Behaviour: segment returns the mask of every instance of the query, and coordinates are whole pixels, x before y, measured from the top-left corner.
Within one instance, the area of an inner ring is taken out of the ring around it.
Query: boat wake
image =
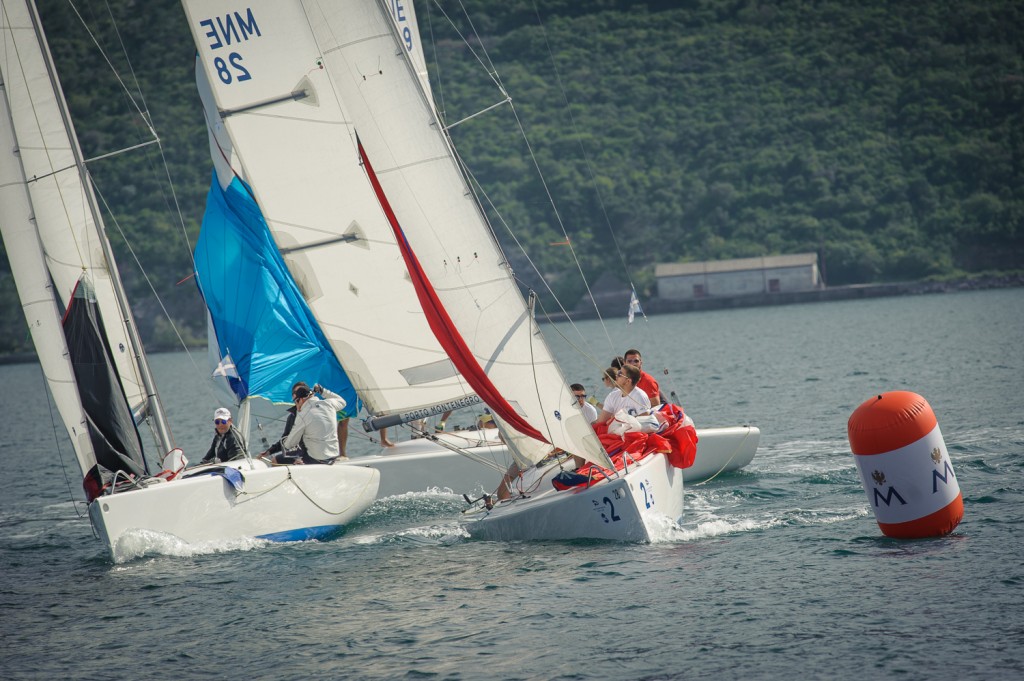
[[[215,540],[189,543],[168,534],[141,529],[128,531],[120,537],[114,552],[117,557],[115,563],[120,564],[150,556],[192,557],[196,556],[239,551],[246,551],[261,548],[273,543],[267,540],[252,538],[238,538],[227,540]]]
[[[391,532],[364,535],[352,538],[354,543],[364,545],[399,544],[404,543],[415,545],[451,545],[463,541],[470,536],[463,526],[457,523],[446,523],[442,524],[407,528]]]

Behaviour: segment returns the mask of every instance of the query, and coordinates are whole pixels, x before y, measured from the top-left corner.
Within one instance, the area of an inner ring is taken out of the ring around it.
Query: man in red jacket
[[[642,369],[642,357],[640,351],[636,349],[629,349],[624,354],[625,363],[635,366],[641,372],[641,376],[636,386],[645,392],[650,400],[652,408],[658,406],[661,402],[659,385],[653,377]]]

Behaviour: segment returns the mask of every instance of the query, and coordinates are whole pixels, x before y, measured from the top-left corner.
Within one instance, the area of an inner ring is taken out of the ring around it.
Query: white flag
[[[628,314],[628,319],[627,323],[630,324],[634,321],[634,317],[636,313],[643,313],[638,299],[636,295],[635,290],[631,290],[631,297]]]
[[[212,375],[214,377],[226,377],[239,378],[235,365],[229,354],[225,354],[218,364]]]

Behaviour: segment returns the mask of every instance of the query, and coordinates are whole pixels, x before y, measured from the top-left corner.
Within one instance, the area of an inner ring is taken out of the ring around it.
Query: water
[[[686,490],[684,521],[647,546],[592,542],[495,544],[468,540],[456,521],[463,502],[454,494],[429,493],[379,500],[341,539],[284,546],[246,541],[197,549],[165,546],[138,560],[113,566],[69,500],[69,487],[79,493],[78,476],[60,466],[39,369],[35,365],[0,366],[7,425],[0,436],[0,474],[7,485],[0,507],[0,678],[387,678],[640,679],[683,678],[971,679],[1020,678],[1024,671],[1024,358],[1024,289],[664,316],[628,327],[620,320],[609,321],[610,346],[596,321],[579,326],[598,349],[596,366],[558,349],[570,377],[596,390],[599,365],[630,345],[643,349],[646,367],[676,392],[699,426],[753,423],[762,429],[762,447],[747,469]],[[926,396],[936,413],[965,499],[965,519],[950,537],[912,542],[883,538],[870,512],[846,440],[846,420],[857,405],[880,391],[909,389]],[[178,442],[200,457],[212,435],[210,416],[217,400],[185,354],[153,358]],[[353,450],[370,451],[374,444],[353,439]],[[61,451],[72,468],[70,449],[61,438]]]

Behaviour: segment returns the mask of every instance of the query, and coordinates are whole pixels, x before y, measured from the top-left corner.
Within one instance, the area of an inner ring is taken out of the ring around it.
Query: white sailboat
[[[250,537],[284,541],[329,536],[357,516],[375,499],[380,474],[369,469],[317,466],[276,469],[249,459],[185,470],[186,458],[174,445],[105,233],[93,190],[34,3],[23,0],[0,0],[0,228],[43,372],[81,467],[92,528],[115,561],[130,558],[163,538],[190,544]],[[146,421],[155,433],[157,466],[146,458],[138,428]]]
[[[612,464],[572,396],[462,174],[457,158],[432,104],[408,4],[380,2],[215,2],[183,1],[197,48],[197,78],[207,114],[216,176],[211,192],[229,192],[234,184],[269,231],[333,352],[371,413],[397,421],[441,412],[447,404],[480,396],[501,424],[505,442],[523,468],[541,460],[556,446],[605,467]],[[513,520],[473,523],[474,528],[539,525],[513,519],[530,510],[573,505],[557,499],[587,499],[591,509],[608,495],[619,509],[593,530],[585,522],[537,536],[643,538],[641,518],[658,512],[675,519],[682,511],[682,473],[655,454],[587,491],[555,495],[541,506],[524,498],[492,508],[487,517]],[[712,434],[705,441],[719,443],[723,467],[750,460],[757,445],[757,429],[739,428]],[[399,467],[416,485],[432,479],[441,460],[466,468],[444,450],[425,451],[417,443]],[[381,465],[394,457],[360,457],[347,465]],[[464,477],[443,473],[441,485],[467,487]]]

